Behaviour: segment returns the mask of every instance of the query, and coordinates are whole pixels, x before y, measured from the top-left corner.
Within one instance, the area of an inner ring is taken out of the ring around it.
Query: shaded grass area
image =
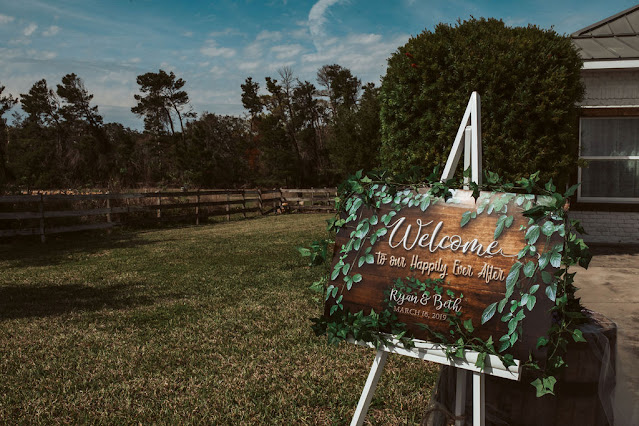
[[[294,248],[324,235],[325,215],[286,215],[212,225],[145,231],[122,231],[107,235],[68,235],[48,242],[20,241],[0,246],[0,423],[76,423],[335,424],[349,424],[374,356],[374,351],[350,345],[330,346],[311,332],[309,317],[318,316],[322,309],[307,286],[322,273],[307,267]],[[420,422],[438,371],[434,365],[400,356],[390,356],[367,418],[373,424],[412,424]]]

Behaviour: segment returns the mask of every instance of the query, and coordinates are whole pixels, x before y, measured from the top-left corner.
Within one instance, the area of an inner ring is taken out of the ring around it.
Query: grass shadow
[[[105,232],[82,232],[70,234],[62,234],[49,237],[45,243],[41,243],[39,238],[17,238],[10,240],[0,240],[0,260],[8,261],[10,267],[47,266],[56,265],[68,261],[69,257],[79,254],[86,255],[95,254],[107,250],[123,249],[147,246],[159,243],[165,243],[173,240],[165,238],[156,240],[142,237],[145,231],[141,230],[118,230],[110,234]]]
[[[146,295],[140,293],[136,288],[142,289],[143,285],[139,283],[129,283],[98,287],[76,284],[49,284],[34,286],[0,286],[0,321],[12,319],[56,316],[74,312],[96,311],[106,309],[121,309],[153,304],[154,300]]]

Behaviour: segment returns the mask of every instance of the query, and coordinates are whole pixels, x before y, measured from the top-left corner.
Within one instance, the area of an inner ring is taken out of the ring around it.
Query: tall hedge
[[[439,24],[433,32],[426,30],[398,49],[388,61],[388,68],[381,87],[381,111],[382,133],[381,166],[399,173],[413,166],[422,166],[428,171],[436,165],[444,166],[472,90],[481,95],[482,113],[483,169],[496,172],[510,180],[540,170],[545,178],[552,177],[563,183],[576,168],[578,139],[578,110],[575,104],[582,99],[584,90],[580,80],[581,59],[568,37],[530,25],[526,27],[507,27],[501,20],[481,18],[459,22],[455,25]]]

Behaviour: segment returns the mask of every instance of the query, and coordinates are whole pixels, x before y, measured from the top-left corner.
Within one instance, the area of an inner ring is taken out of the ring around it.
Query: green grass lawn
[[[122,230],[110,234],[64,235],[45,244],[28,240],[0,244],[0,423],[119,423],[294,424],[342,424],[350,422],[375,352],[352,345],[329,346],[311,332],[309,318],[322,312],[308,286],[322,271],[308,268],[294,248],[324,235],[326,215],[285,215],[195,227],[174,228],[148,231]],[[367,418],[373,424],[413,424],[421,421],[439,367],[404,357],[390,356]]]

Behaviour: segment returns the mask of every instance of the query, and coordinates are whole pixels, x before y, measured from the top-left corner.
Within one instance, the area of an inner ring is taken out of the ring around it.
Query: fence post
[[[280,194],[279,199],[279,209],[280,213],[283,213],[283,194],[281,186],[280,188],[278,188]]]
[[[158,198],[157,205],[160,206],[161,206],[161,195],[158,190],[157,192],[156,190],[156,194],[158,194]],[[157,215],[156,215],[159,220],[161,217],[161,208],[158,208],[157,211]]]
[[[107,198],[106,201],[106,207],[108,210],[107,214],[106,215],[107,223],[111,223],[112,222],[111,211],[112,213],[110,198]],[[110,192],[107,192],[107,196],[109,193]]]
[[[196,225],[199,225],[200,219],[200,209],[199,211],[200,198],[199,189],[197,189],[196,200],[195,215],[196,213]]]
[[[310,206],[312,207],[314,204],[314,189],[315,188],[311,187],[311,193]]]
[[[243,213],[243,217],[245,218],[247,217],[246,212],[246,189],[242,189],[242,197]]]
[[[259,211],[260,215],[263,215],[263,206],[262,193],[260,188],[257,189],[258,197],[258,203]]]
[[[41,192],[40,195],[39,209],[40,217],[40,230],[41,242],[45,244],[46,238],[45,233],[44,212],[43,194]]]
[[[226,208],[227,216],[226,214],[227,221],[230,221],[230,194],[228,189],[226,190],[227,202]]]

